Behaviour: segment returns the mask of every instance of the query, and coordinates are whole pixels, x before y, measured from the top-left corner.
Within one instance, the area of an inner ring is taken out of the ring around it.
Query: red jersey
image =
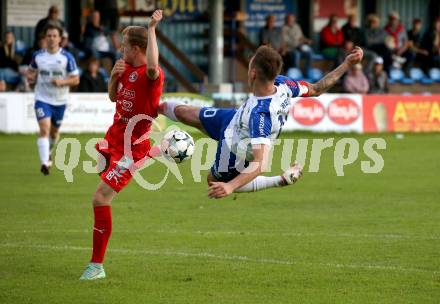
[[[124,136],[127,126],[134,126],[131,136],[131,148],[134,161],[138,161],[146,156],[150,148],[150,140],[146,139],[139,143],[135,144],[143,135],[150,131],[152,120],[158,116],[158,107],[163,88],[164,78],[164,74],[161,68],[159,68],[159,75],[157,79],[151,81],[146,74],[146,65],[135,67],[126,64],[126,68],[124,72],[120,77],[117,85],[116,110],[113,123],[107,132],[105,137],[108,142],[110,151],[119,154],[124,152]],[[147,115],[150,119],[143,118],[134,124],[132,117],[140,114]]]

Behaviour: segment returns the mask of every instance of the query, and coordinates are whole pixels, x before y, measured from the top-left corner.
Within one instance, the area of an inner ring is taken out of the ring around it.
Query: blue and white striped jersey
[[[308,96],[309,88],[305,82],[299,82],[282,75],[276,77],[274,84],[276,88],[276,93],[270,96],[260,97],[251,96],[247,100],[236,112],[225,131],[225,141],[230,150],[241,159],[245,159],[249,161],[253,160],[252,144],[260,144],[271,145],[274,140],[278,137],[284,124],[287,119],[291,105],[291,98],[297,97]]]
[[[38,71],[37,81],[35,89],[35,99],[55,106],[67,104],[68,99],[69,87],[67,86],[57,87],[51,83],[53,79],[63,79],[70,75],[80,75],[73,55],[60,47],[60,50],[56,53],[52,54],[43,49],[35,52],[30,64],[30,68]]]

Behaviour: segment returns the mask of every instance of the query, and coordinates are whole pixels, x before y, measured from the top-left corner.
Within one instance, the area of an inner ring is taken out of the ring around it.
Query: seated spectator
[[[369,86],[369,93],[376,94],[381,94],[388,93],[388,77],[385,71],[384,72],[383,60],[381,57],[377,57],[374,61],[374,63],[373,70],[368,74]]]
[[[348,16],[348,18],[347,23],[342,27],[342,31],[344,38],[344,40],[349,40],[353,42],[356,46],[365,46],[365,35],[362,29],[359,29],[361,28],[357,26],[356,14],[352,14]]]
[[[99,60],[92,57],[89,61],[87,69],[80,78],[80,82],[78,90],[80,92],[107,92],[107,85],[103,77],[99,71]]]
[[[12,31],[7,31],[4,36],[4,41],[0,49],[0,91],[6,91],[6,84],[12,85],[16,85],[20,83],[21,79],[18,67],[18,59],[15,53],[15,37]]]
[[[297,22],[296,24],[296,16],[292,14],[288,14],[286,17],[285,22],[281,30],[281,55],[287,59],[285,64],[286,68],[293,66],[300,68],[301,57],[305,59],[304,75],[308,75],[307,74],[311,67],[311,62],[313,54],[313,51],[309,44],[312,44],[312,40],[306,38],[303,33],[301,28]]]
[[[429,68],[428,61],[429,63],[429,53],[427,49],[424,49],[422,45],[423,39],[421,31],[423,26],[421,19],[413,19],[413,26],[411,30],[409,30],[407,34],[409,43],[409,48],[413,55],[415,59],[414,60],[426,73]]]
[[[362,65],[360,64],[355,64],[351,69],[345,77],[343,81],[343,86],[344,90],[348,93],[365,94],[369,91],[369,83],[367,78],[363,72],[362,69]]]
[[[47,47],[47,43],[46,38],[44,34],[41,34],[38,39],[37,42],[36,46],[33,47],[28,49],[25,54],[21,63],[21,65],[23,65],[27,66],[31,63],[33,56],[33,54],[37,51],[41,49],[46,49]]]
[[[407,34],[404,25],[400,21],[400,15],[396,12],[390,12],[388,22],[384,29],[391,37],[388,42],[387,47],[392,51],[394,64],[398,69],[403,62],[403,68],[407,74],[411,66],[412,66],[414,58],[414,54],[410,51],[409,46]]]
[[[366,47],[374,52],[383,58],[385,71],[389,72],[392,62],[392,53],[390,49],[386,46],[385,42],[387,38],[387,34],[384,29],[380,28],[380,19],[376,14],[371,14],[367,16],[367,22],[365,31]]]
[[[339,28],[337,24],[337,19],[336,15],[331,15],[328,23],[322,30],[320,34],[320,38],[321,40],[320,45],[323,56],[327,58],[332,60],[336,59],[337,53],[339,48],[342,47],[344,39],[342,32]]]
[[[275,20],[276,22],[275,16],[269,14],[266,18],[266,23],[265,27],[262,28],[259,35],[260,41],[260,45],[268,45],[275,49],[279,51],[281,47],[281,33],[280,29],[275,27]]]
[[[345,40],[342,48],[338,50],[337,56],[336,58],[336,62],[335,62],[337,66],[343,63],[344,61],[346,56],[351,53],[355,46],[352,40]]]
[[[49,8],[48,12],[48,16],[44,18],[39,20],[35,28],[34,37],[34,43],[33,47],[36,48],[38,43],[38,40],[40,36],[43,32],[46,26],[46,25],[50,23],[55,25],[64,29],[64,24],[59,18],[59,16],[60,12],[58,7],[54,5]]]
[[[75,62],[79,62],[78,57],[80,51],[77,49],[69,39],[69,35],[67,31],[63,31],[61,43],[61,47],[69,52],[74,56]]]
[[[437,18],[433,23],[432,27],[428,30],[423,39],[423,45],[426,50],[428,50],[429,54],[429,66],[434,67],[439,67],[440,65],[440,18]]]
[[[91,18],[91,22],[87,23],[84,34],[84,46],[87,52],[93,57],[100,59],[106,57],[112,59],[114,65],[116,59],[116,49],[112,42],[111,37],[105,32],[103,27],[100,23],[100,15],[99,11],[93,11]]]

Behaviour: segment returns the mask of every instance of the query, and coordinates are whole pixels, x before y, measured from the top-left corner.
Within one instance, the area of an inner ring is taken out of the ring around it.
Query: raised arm
[[[110,78],[108,84],[108,90],[109,98],[112,102],[116,102],[117,91],[117,87],[120,76],[122,75],[125,69],[125,61],[122,59],[118,59],[120,60],[117,60],[111,72]]]
[[[344,62],[335,69],[323,77],[322,79],[315,83],[308,83],[309,91],[309,96],[318,96],[326,91],[336,84],[339,79],[354,65],[361,62],[363,57],[363,50],[359,47],[355,47],[349,55],[345,58]]]
[[[156,36],[155,30],[158,23],[162,18],[162,10],[156,10],[151,17],[148,28],[148,42],[146,54],[147,56],[147,77],[152,80],[158,79],[159,75],[159,54]]]

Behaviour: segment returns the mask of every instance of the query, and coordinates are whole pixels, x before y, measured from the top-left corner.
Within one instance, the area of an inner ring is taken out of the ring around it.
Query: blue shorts
[[[213,139],[218,141],[218,145],[214,164],[211,168],[211,173],[218,181],[227,182],[233,179],[241,173],[237,170],[238,166],[245,168],[250,164],[246,161],[242,162],[241,166],[239,165],[240,161],[237,162],[237,158],[235,154],[230,151],[224,140],[225,136],[225,130],[237,111],[234,109],[221,109],[209,107],[200,109],[199,119],[210,137]]]
[[[34,107],[36,116],[38,121],[45,118],[50,117],[52,124],[56,126],[55,127],[59,128],[63,119],[65,110],[66,109],[66,105],[55,106],[44,102],[40,101],[37,100]]]

